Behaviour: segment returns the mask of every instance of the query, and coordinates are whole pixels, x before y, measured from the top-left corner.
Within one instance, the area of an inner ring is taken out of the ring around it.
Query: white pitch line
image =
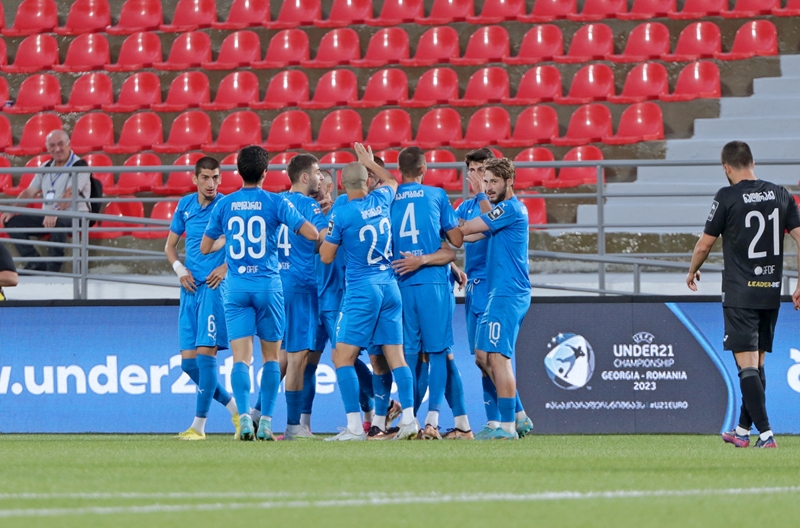
[[[533,502],[542,501],[653,498],[716,496],[760,495],[794,493],[800,492],[800,486],[782,487],[707,489],[683,490],[627,490],[592,492],[548,492],[525,494],[431,494],[425,495],[403,494],[365,494],[358,498],[329,499],[321,500],[299,500],[238,503],[182,504],[169,505],[156,503],[142,506],[57,508],[43,509],[14,509],[0,510],[0,518],[23,517],[55,517],[71,515],[110,515],[215,511],[252,509],[315,508],[425,504],[490,502]]]

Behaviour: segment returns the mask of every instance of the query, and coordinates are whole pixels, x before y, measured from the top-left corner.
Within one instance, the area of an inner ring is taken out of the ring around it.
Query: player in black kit
[[[764,364],[765,352],[771,351],[780,302],[783,260],[783,238],[786,230],[800,244],[800,213],[792,196],[785,188],[756,178],[752,154],[748,144],[734,140],[723,147],[721,157],[723,168],[731,185],[717,191],[702,235],[695,247],[686,283],[692,291],[697,291],[696,281],[700,280],[700,268],[718,237],[723,236],[723,268],[722,297],[725,332],[724,348],[733,352],[738,367],[743,401],[739,424],[735,430],[723,433],[723,440],[738,447],[749,447],[750,428],[754,423],[760,434],[754,447],[777,448],[770,426],[765,405],[765,387]],[[795,292],[795,298],[800,300],[800,287]]]

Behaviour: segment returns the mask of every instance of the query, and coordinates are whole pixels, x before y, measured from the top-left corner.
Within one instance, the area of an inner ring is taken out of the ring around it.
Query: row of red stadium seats
[[[666,26],[657,22],[643,23],[631,30],[622,54],[615,54],[613,29],[604,24],[590,24],[580,27],[573,36],[569,50],[565,56],[561,29],[553,25],[534,26],[523,37],[518,54],[512,57],[508,31],[499,25],[479,28],[470,38],[465,53],[461,57],[458,30],[449,26],[431,28],[420,37],[414,57],[410,57],[409,36],[403,28],[383,28],[371,38],[363,60],[358,33],[349,28],[335,29],[322,36],[315,59],[311,60],[308,35],[300,30],[286,30],[273,37],[262,61],[260,37],[255,32],[247,30],[234,32],[224,40],[216,60],[212,60],[212,47],[209,35],[198,31],[181,34],[173,44],[167,61],[163,61],[161,40],[156,33],[139,33],[129,36],[122,45],[116,63],[112,63],[109,43],[105,35],[81,34],[70,43],[64,62],[60,64],[58,43],[54,37],[47,35],[33,35],[24,39],[17,48],[13,64],[8,65],[5,41],[0,41],[0,65],[5,73],[29,73],[50,69],[62,72],[77,72],[104,69],[111,71],[132,71],[150,67],[161,70],[183,70],[194,66],[209,70],[233,70],[244,67],[261,68],[279,68],[294,64],[309,68],[329,68],[341,65],[357,67],[378,67],[390,64],[415,67],[446,63],[458,65],[478,65],[494,62],[513,64],[527,64],[550,60],[562,63],[577,63],[595,60],[609,60],[615,62],[640,62],[650,59],[670,61],[689,61],[712,56],[723,61],[778,54],[777,30],[771,22],[764,20],[749,21],[738,29],[729,52],[722,52],[720,28],[712,22],[691,23],[680,33],[675,49],[670,54],[670,32]]]
[[[690,19],[716,15],[732,18],[746,18],[760,15],[793,16],[800,14],[800,0],[788,0],[784,9],[779,0],[737,0],[733,9],[728,9],[728,0],[687,0],[681,11],[677,11],[676,0],[635,0],[629,12],[627,0],[586,0],[579,14],[576,0],[536,0],[530,15],[526,10],[526,0],[485,0],[480,15],[476,16],[473,0],[434,0],[429,16],[425,16],[423,0],[386,0],[378,16],[374,17],[372,0],[334,0],[329,16],[323,20],[321,0],[293,0],[282,3],[280,13],[274,22],[270,21],[270,0],[233,0],[226,22],[218,21],[215,0],[179,0],[170,24],[165,24],[161,0],[129,0],[123,5],[117,25],[111,25],[111,14],[108,0],[78,0],[72,4],[65,26],[59,26],[57,6],[55,0],[23,0],[16,11],[12,28],[2,30],[4,35],[17,36],[54,31],[59,34],[70,35],[103,31],[114,34],[128,34],[143,30],[159,30],[169,32],[184,32],[202,28],[235,29],[256,26],[272,28],[287,28],[305,25],[315,25],[319,27],[342,27],[355,24],[366,24],[378,26],[392,26],[402,23],[437,25],[463,21],[476,24],[491,24],[511,20],[529,23],[566,19],[578,21],[592,21],[608,18],[633,20],[663,17]],[[0,28],[6,18],[0,15]]]
[[[567,96],[563,96],[561,71],[553,65],[537,66],[526,72],[519,81],[515,96],[511,97],[508,71],[500,67],[482,68],[469,78],[463,97],[459,97],[459,76],[453,69],[435,68],[427,71],[419,78],[414,95],[410,99],[407,74],[401,69],[388,69],[377,72],[368,81],[362,99],[358,93],[358,78],[352,71],[343,69],[326,72],[318,81],[311,99],[308,76],[301,70],[284,71],[272,77],[262,101],[258,77],[252,72],[232,72],[219,83],[213,103],[208,76],[198,71],[182,73],[172,81],[165,103],[161,97],[161,82],[156,74],[148,72],[137,73],[125,80],[115,104],[112,81],[106,74],[96,73],[83,75],[74,84],[67,104],[62,104],[62,90],[58,78],[49,74],[35,74],[22,81],[15,100],[8,92],[7,82],[0,78],[0,103],[7,114],[30,114],[54,109],[60,112],[80,112],[99,109],[109,112],[129,112],[146,109],[162,112],[176,112],[195,107],[210,111],[218,111],[245,108],[264,110],[298,106],[304,109],[324,109],[340,106],[367,108],[396,104],[402,107],[425,108],[435,104],[458,106],[481,106],[491,102],[509,105],[527,105],[551,101],[557,104],[580,104],[604,100],[616,103],[629,103],[661,98],[666,101],[687,100],[699,97],[715,98],[720,96],[720,76],[718,66],[711,62],[698,62],[687,65],[679,74],[674,93],[669,95],[669,74],[662,64],[650,62],[636,65],[627,75],[621,94],[616,96],[614,71],[606,64],[590,64],[581,68],[574,76]]]
[[[513,147],[522,147],[543,143],[570,146],[602,141],[611,144],[624,144],[664,138],[661,108],[656,103],[642,102],[630,106],[622,113],[617,134],[613,134],[611,113],[607,105],[589,104],[578,107],[571,116],[566,134],[560,138],[557,112],[552,107],[541,105],[529,107],[519,115],[513,133],[509,113],[504,107],[483,107],[471,116],[463,137],[461,115],[453,108],[432,109],[420,119],[414,140],[410,115],[400,108],[380,111],[371,122],[365,140],[360,113],[349,109],[337,110],[325,116],[313,142],[310,117],[304,111],[292,110],[281,113],[273,120],[264,147],[272,151],[299,148],[317,152],[347,147],[355,142],[365,141],[376,148],[416,145],[425,148],[449,147],[472,150],[486,144]],[[124,123],[116,143],[112,117],[102,112],[86,114],[77,121],[72,132],[72,149],[78,153],[97,151],[120,154],[152,150],[162,153],[177,153],[194,149],[202,149],[209,152],[232,152],[247,145],[262,144],[261,117],[250,111],[236,111],[224,119],[217,135],[217,141],[213,141],[211,121],[208,115],[198,110],[191,110],[181,114],[172,121],[167,141],[164,141],[163,124],[158,114],[147,112],[133,114]],[[10,155],[33,155],[44,151],[44,138],[50,131],[62,128],[62,121],[57,114],[36,114],[26,123],[19,145],[10,147],[11,136],[9,121],[0,116],[0,146]]]

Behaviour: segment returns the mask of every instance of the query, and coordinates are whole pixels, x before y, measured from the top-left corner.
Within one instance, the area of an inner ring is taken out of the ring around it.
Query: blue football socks
[[[467,414],[466,409],[463,382],[461,376],[454,359],[447,359],[447,385],[446,396],[454,416],[462,416]]]
[[[429,382],[429,387],[430,391],[428,409],[429,411],[440,411],[444,398],[447,381],[448,372],[447,359],[447,351],[437,353],[433,353],[429,354],[430,367]]]
[[[260,390],[261,398],[261,409],[262,417],[272,418],[280,384],[280,367],[277,361],[269,361],[264,364],[261,379],[261,386]]]
[[[287,406],[287,425],[300,425],[300,420],[301,409],[303,402],[303,391],[291,391],[287,390],[285,393]]]
[[[498,399],[495,385],[494,384],[489,376],[482,376],[483,396],[484,406],[487,418],[487,421],[492,422],[492,421],[499,422],[501,417],[498,405]]]
[[[374,408],[376,416],[386,416],[389,408],[391,399],[390,395],[393,381],[393,377],[391,372],[380,375],[373,375],[374,401]]]
[[[200,383],[199,370],[197,359],[187,359],[182,359],[181,368],[190,378],[198,387]],[[223,386],[217,383],[216,387],[213,392],[213,399],[225,406],[229,403],[232,398],[231,394],[226,391]]]
[[[394,379],[398,387],[398,396],[402,409],[407,409],[414,406],[414,395],[413,378],[411,369],[407,366],[397,368],[392,371]]]
[[[301,414],[311,414],[316,391],[316,374],[317,364],[307,364],[304,371],[303,380],[302,403],[301,410]]]
[[[429,380],[429,362],[420,360],[417,364],[415,379],[415,394],[414,411],[416,415],[425,397],[426,392],[428,392]]]
[[[498,407],[500,415],[500,423],[515,423],[515,398],[498,398]]]
[[[354,366],[357,375],[359,386],[359,403],[360,407],[363,412],[368,412],[374,410],[374,390],[372,382],[372,374],[368,367],[360,359],[356,359]]]
[[[359,385],[358,378],[355,367],[351,366],[344,366],[336,369],[337,378],[339,387],[342,397],[346,413],[357,413],[360,411],[359,400]]]
[[[238,411],[240,415],[249,413],[249,395],[251,386],[250,379],[249,366],[243,362],[237,362],[233,364],[231,372],[231,383]]]
[[[210,409],[217,383],[217,377],[216,373],[217,363],[215,356],[199,355],[196,359],[199,375],[198,391],[196,401],[196,417],[202,418],[206,418]]]

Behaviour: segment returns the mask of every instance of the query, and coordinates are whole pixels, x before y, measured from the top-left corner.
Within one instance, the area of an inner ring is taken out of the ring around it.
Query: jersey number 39
[[[245,228],[245,222],[243,218],[234,216],[230,218],[228,222],[228,230],[232,231],[232,241],[229,247],[230,257],[236,260],[244,258],[246,253],[253,259],[258,259],[264,257],[266,250],[266,224],[263,218],[256,216],[249,218]],[[244,240],[246,235],[247,241]]]

